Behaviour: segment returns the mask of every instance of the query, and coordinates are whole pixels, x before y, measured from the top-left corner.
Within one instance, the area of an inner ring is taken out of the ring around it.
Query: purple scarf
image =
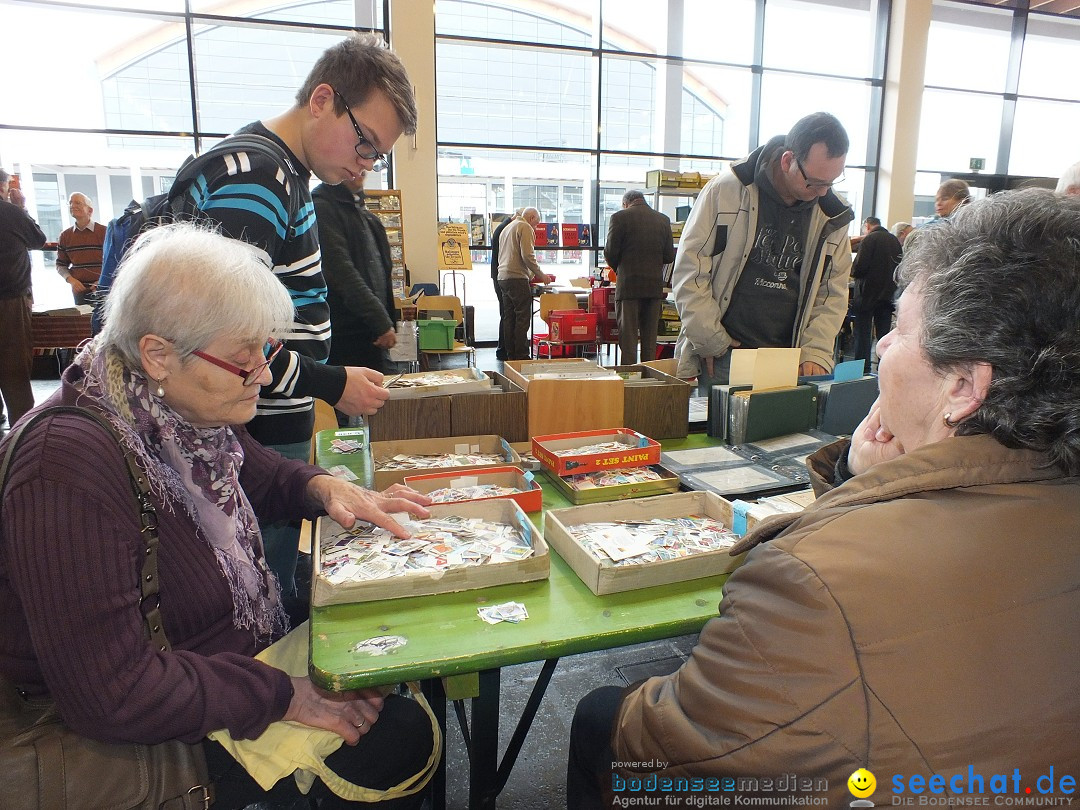
[[[240,443],[230,427],[194,428],[157,396],[144,374],[128,369],[114,354],[98,352],[96,341],[88,345],[74,361],[85,375],[73,384],[82,395],[93,399],[121,434],[126,447],[134,453],[147,476],[151,490],[171,512],[179,504],[194,523],[198,536],[210,545],[232,593],[234,627],[251,630],[260,640],[275,637],[288,630],[288,621],[281,605],[279,582],[266,566],[257,518],[238,480],[244,456]]]

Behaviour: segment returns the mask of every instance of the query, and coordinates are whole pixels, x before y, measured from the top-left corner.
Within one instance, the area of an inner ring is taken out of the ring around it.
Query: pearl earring
[[[164,380],[160,380],[156,382],[158,382],[158,386],[156,390],[156,395],[160,398],[165,395],[165,391],[162,384]]]

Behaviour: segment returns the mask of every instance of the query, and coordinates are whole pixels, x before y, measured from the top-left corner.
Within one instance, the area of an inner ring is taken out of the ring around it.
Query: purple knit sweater
[[[236,738],[255,738],[272,722],[282,718],[293,695],[287,675],[252,659],[259,646],[251,632],[233,627],[231,593],[211,550],[182,509],[171,511],[158,502],[160,607],[172,651],[163,654],[151,647],[141,613],[139,575],[143,546],[127,468],[115,439],[86,417],[62,415],[47,418],[24,437],[3,495],[0,546],[0,673],[29,692],[47,692],[55,698],[63,719],[78,733],[103,740],[155,743],[171,739],[195,742],[214,729],[225,728]],[[257,443],[240,427],[237,432],[246,455],[239,480],[260,519],[314,517],[304,506],[305,485],[322,470],[281,457]],[[66,383],[45,405],[74,404],[75,391]]]

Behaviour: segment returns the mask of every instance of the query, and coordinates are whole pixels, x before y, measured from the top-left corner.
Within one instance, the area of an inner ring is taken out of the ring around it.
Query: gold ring
[[[362,728],[366,723],[366,719],[361,719],[356,725],[357,728]]]

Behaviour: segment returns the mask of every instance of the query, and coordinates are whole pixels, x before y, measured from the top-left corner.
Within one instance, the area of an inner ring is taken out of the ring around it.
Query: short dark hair
[[[915,284],[922,294],[923,324],[920,343],[931,365],[942,372],[984,362],[992,367],[992,377],[985,400],[957,429],[958,435],[989,434],[1007,447],[1026,448],[1047,454],[1049,462],[1071,475],[1080,475],[1080,316],[1080,198],[1059,196],[1046,189],[1026,189],[996,194],[966,206],[949,219],[925,231],[905,255],[899,273],[901,284]]]
[[[813,145],[817,143],[825,143],[828,158],[836,158],[847,154],[849,147],[849,138],[843,126],[835,116],[826,112],[817,112],[806,116],[796,122],[785,138],[785,148],[792,151],[800,161],[805,161]]]
[[[345,115],[346,107],[341,96],[350,107],[364,103],[374,90],[382,90],[394,108],[405,134],[411,134],[416,131],[418,115],[412,83],[398,56],[378,37],[367,34],[356,34],[348,37],[325,51],[316,62],[296,95],[297,107],[305,107],[319,84],[328,84],[342,95],[334,97],[334,110],[339,115]]]
[[[871,225],[875,227],[880,227],[882,223],[880,219],[873,216],[869,216],[864,219],[864,224]]]
[[[622,198],[622,206],[628,206],[637,201],[646,202],[643,194],[640,190],[632,189],[625,192]]]

